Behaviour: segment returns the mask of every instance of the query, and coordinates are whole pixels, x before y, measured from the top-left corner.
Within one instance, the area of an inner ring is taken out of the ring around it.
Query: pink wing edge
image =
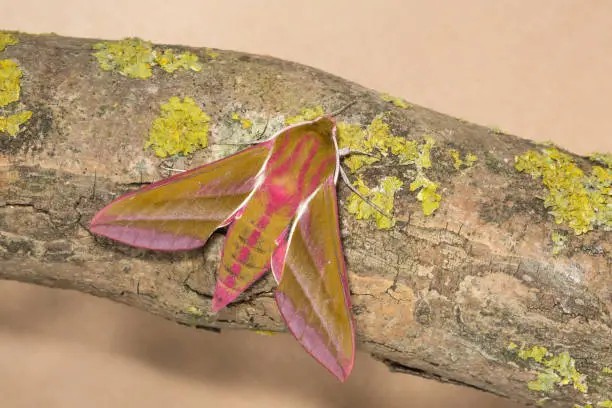
[[[118,239],[114,237],[108,232],[120,227],[103,225],[97,224],[101,219],[103,220],[107,209],[116,203],[134,196],[140,193],[154,189],[176,181],[178,179],[185,178],[205,167],[216,164],[237,154],[260,147],[270,142],[266,140],[259,143],[253,146],[217,160],[197,167],[150,184],[141,188],[125,194],[113,200],[97,212],[90,222],[89,231],[95,234],[106,237],[115,241],[135,247],[159,251],[171,252],[176,251],[189,250],[204,246],[209,239],[203,240],[187,237],[177,239],[175,235],[171,233],[157,233],[159,240],[164,240],[166,236],[168,240],[178,241],[181,244],[171,247],[154,247],[150,245],[135,245],[133,239]],[[231,214],[215,228],[215,230],[226,226],[232,223],[239,212],[243,209],[251,195]],[[132,227],[135,235],[140,229]]]
[[[275,298],[281,315],[285,321],[290,332],[310,355],[322,366],[337,378],[340,382],[344,382],[349,376],[354,366],[356,341],[355,336],[355,326],[353,316],[351,312],[352,309],[347,274],[341,272],[341,277],[343,285],[346,306],[349,311],[349,315],[353,347],[352,353],[348,360],[341,362],[336,359],[321,342],[315,331],[311,327],[309,333],[315,342],[318,342],[327,355],[315,355],[314,351],[309,350],[303,342],[297,336],[289,321],[292,316],[288,315],[287,311],[283,312],[283,304],[292,307],[290,300],[278,292],[275,293]],[[284,240],[275,251],[272,258],[271,266],[272,272],[278,284],[281,279],[290,237],[291,234],[287,234]],[[334,205],[337,207],[336,183],[332,180],[327,180],[325,184],[331,184],[331,188]],[[343,271],[346,271],[344,256],[342,256],[340,262]],[[340,237],[339,225],[336,221],[336,232],[338,237]],[[294,221],[297,227],[298,218]]]

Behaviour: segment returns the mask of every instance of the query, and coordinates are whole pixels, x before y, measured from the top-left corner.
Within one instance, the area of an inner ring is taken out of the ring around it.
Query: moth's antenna
[[[384,216],[392,220],[392,217],[379,207],[364,196],[353,186],[347,176],[342,167],[340,167],[340,173],[343,180],[350,190],[356,194],[360,198],[371,206],[377,211]]]
[[[333,117],[338,115],[343,112],[347,109],[353,105],[358,101],[354,100],[353,100],[343,107],[336,111],[331,113],[328,115],[326,116],[330,116]]]

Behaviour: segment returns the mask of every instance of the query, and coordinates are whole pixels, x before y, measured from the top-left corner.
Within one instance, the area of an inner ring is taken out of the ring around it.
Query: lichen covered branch
[[[267,57],[232,52],[157,45],[134,39],[112,42],[0,32],[0,278],[82,291],[137,307],[179,323],[207,329],[286,330],[272,297],[274,282],[264,277],[229,307],[214,315],[210,308],[223,234],[215,234],[204,249],[170,254],[127,247],[92,235],[87,228],[92,216],[114,197],[170,175],[169,169],[189,169],[238,151],[241,144],[267,137],[288,124],[337,109],[352,100],[358,102],[338,117],[339,145],[368,154],[342,159],[357,190],[393,216],[389,218],[375,211],[344,185],[339,186],[340,220],[359,344],[393,369],[475,387],[525,403],[545,402],[547,406],[609,406],[612,395],[612,318],[612,157],[601,152],[586,158],[427,110],[398,98],[376,92],[315,69]]]

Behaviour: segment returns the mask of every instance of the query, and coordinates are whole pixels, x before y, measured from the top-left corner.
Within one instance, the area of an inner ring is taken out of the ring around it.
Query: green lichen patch
[[[436,192],[440,185],[425,177],[424,170],[431,167],[431,152],[436,143],[434,139],[427,136],[421,145],[417,142],[393,135],[388,124],[383,121],[383,114],[376,116],[364,129],[359,125],[355,125],[342,122],[337,123],[337,135],[339,147],[343,149],[349,148],[353,153],[348,157],[344,159],[344,163],[353,174],[363,167],[371,164],[390,154],[398,158],[401,165],[413,165],[417,168],[418,176],[411,185],[411,191],[419,190],[417,198],[421,203],[425,215],[431,215],[439,206],[441,195]],[[354,193],[349,199],[349,212],[356,215],[357,219],[368,219],[374,217],[379,228],[391,228],[395,222],[377,211],[371,206],[364,202],[362,207],[356,204],[359,200]],[[383,192],[387,191],[392,197],[379,206],[389,214],[393,204],[393,194],[400,188],[394,189],[395,184],[388,181],[397,178],[388,178],[375,190],[370,190],[361,179],[357,180],[356,185],[360,192],[366,197],[373,192],[377,193],[377,199],[382,200]],[[320,105],[313,109],[303,108],[300,115],[285,119],[287,124],[293,124],[321,117],[325,113]],[[366,154],[373,154],[380,157],[373,157]],[[378,204],[375,199],[371,199],[374,204]]]
[[[394,145],[394,140],[404,139],[394,137],[390,132],[389,126],[383,122],[380,116],[376,116],[364,130],[361,126],[348,124],[341,122],[337,124],[338,132],[338,142],[340,148],[348,148],[355,152],[373,153],[377,153],[381,156],[386,156],[391,146]],[[355,172],[361,168],[371,164],[380,160],[379,158],[356,153],[346,158],[344,162],[349,168],[351,172]]]
[[[566,247],[566,243],[568,238],[564,233],[558,231],[554,231],[551,238],[553,243],[553,248],[552,252],[554,256],[558,254]]]
[[[137,38],[128,38],[117,41],[100,42],[93,45],[93,49],[97,51],[92,54],[97,58],[100,68],[107,71],[116,71],[123,75],[131,77],[144,79],[149,78],[152,74],[151,68],[155,61],[155,53],[151,43]]]
[[[421,201],[423,210],[425,215],[431,215],[439,206],[441,195],[436,192],[439,187],[437,183],[430,180],[424,175],[424,170],[431,167],[431,152],[435,144],[435,140],[427,135],[421,145],[416,141],[394,136],[391,132],[388,124],[384,123],[380,114],[363,130],[360,126],[338,123],[338,141],[340,147],[368,153],[376,153],[382,156],[392,155],[397,157],[401,165],[412,165],[416,166],[418,174],[410,187],[411,191],[420,190],[417,195],[417,199]],[[345,159],[345,163],[353,173],[367,165],[379,160],[378,158],[364,155],[354,154]]]
[[[390,140],[390,150],[392,154],[398,157],[400,166],[401,165],[415,164],[422,153],[419,150],[418,142],[413,140],[407,140],[403,138],[395,137]]]
[[[266,330],[252,330],[253,333],[263,336],[271,336],[279,334],[279,332],[277,332]]]
[[[608,168],[612,168],[612,154],[608,153],[593,153],[589,155],[589,159],[592,161],[599,163],[607,167]]]
[[[202,317],[204,313],[203,312],[201,309],[195,306],[188,306],[185,311],[189,314],[196,317]]]
[[[390,128],[389,125],[383,122],[381,116],[378,116],[370,122],[365,129],[368,136],[364,141],[364,146],[367,152],[371,152],[376,149],[385,156],[393,141],[394,137],[390,132]]]
[[[0,60],[0,107],[2,107],[19,100],[20,94],[20,80],[23,74],[17,63],[9,59]]]
[[[14,45],[18,43],[19,41],[16,37],[9,33],[0,31],[0,52],[4,51],[7,46]]]
[[[176,154],[185,155],[192,153],[195,149],[208,147],[208,138],[210,117],[197,106],[192,98],[185,97],[182,103],[178,97],[171,97],[168,103],[161,105],[161,115],[154,122],[149,134],[150,138],[145,144],[145,149],[152,147],[158,157],[165,157]]]
[[[607,400],[599,402],[598,402],[597,406],[604,408],[612,408],[612,400]]]
[[[396,192],[400,190],[403,185],[402,181],[396,177],[386,177],[381,180],[380,185],[372,189],[366,186],[362,179],[358,178],[355,182],[354,185],[361,194],[388,214],[390,214],[394,204],[394,197]],[[358,219],[374,219],[379,229],[387,229],[392,228],[395,224],[395,220],[384,215],[379,212],[368,203],[363,200],[356,194],[352,193],[348,200],[348,211]]]
[[[458,170],[462,168],[468,168],[472,166],[476,162],[478,158],[475,154],[471,153],[467,153],[463,159],[461,159],[460,154],[457,150],[451,149],[448,151],[454,160],[454,167]]]
[[[300,114],[285,118],[285,124],[290,125],[296,124],[301,122],[313,120],[319,117],[324,115],[325,113],[322,106],[319,105],[314,108],[302,108]]]
[[[531,390],[545,392],[550,392],[554,390],[556,386],[561,386],[569,384],[573,385],[574,389],[582,393],[586,393],[589,390],[586,382],[586,375],[579,373],[575,366],[575,360],[565,351],[558,354],[551,353],[544,347],[536,345],[530,348],[525,348],[524,344],[519,347],[514,343],[510,343],[508,349],[516,353],[518,357],[526,361],[531,360],[534,362],[537,370],[537,379],[529,382],[527,386]]]
[[[410,107],[411,105],[406,101],[402,98],[398,97],[395,97],[387,93],[383,93],[382,95],[381,93],[381,98],[385,101],[393,103],[395,106],[406,109]]]
[[[381,114],[372,120],[367,126],[365,130],[361,128],[361,126],[348,124],[341,122],[338,123],[338,142],[340,148],[349,148],[354,151],[377,154],[381,156],[386,156],[390,153],[398,158],[401,165],[415,164],[420,156],[418,146],[416,141],[411,141],[401,137],[397,137],[391,134],[389,125],[383,122]],[[345,164],[350,168],[351,172],[355,172],[365,166],[380,160],[379,158],[364,155],[354,154],[345,159]]]
[[[421,144],[419,154],[414,163],[419,170],[426,169],[431,167],[431,160],[430,156],[431,150],[435,144],[435,140],[430,137],[425,137],[425,142],[422,146]]]
[[[238,113],[234,112],[233,112],[231,116],[232,120],[240,122],[241,128],[244,130],[251,129],[253,126],[253,121],[249,119],[241,117]]]
[[[172,49],[166,49],[166,50],[155,52],[155,62],[163,69],[167,72],[171,73],[179,69],[191,70],[198,72],[202,70],[203,65],[199,62],[197,56],[190,52],[186,52],[176,55]]]
[[[7,133],[11,136],[15,136],[21,131],[20,127],[30,119],[32,115],[32,111],[24,111],[8,116],[0,116],[0,133]]]
[[[416,178],[410,185],[410,191],[420,190],[418,191],[417,198],[422,204],[423,213],[427,216],[432,214],[439,206],[441,195],[436,192],[439,187],[439,184],[432,181],[422,174],[419,174]]]
[[[554,217],[557,224],[566,223],[578,235],[597,228],[612,230],[612,195],[610,191],[612,184],[612,170],[597,166],[593,167],[591,175],[587,177],[568,154],[560,152],[557,148],[551,147],[542,150],[542,154],[531,150],[515,158],[515,168],[521,172],[525,172],[536,178],[541,178],[543,183],[548,190],[548,195],[539,198],[543,199],[545,206]]]
[[[606,375],[612,375],[612,368],[608,367],[603,367],[602,369],[602,373]]]
[[[146,41],[136,38],[127,38],[117,41],[100,42],[93,45],[93,49],[96,50],[93,54],[97,59],[101,69],[109,71],[116,71],[123,75],[133,78],[145,79],[152,76],[152,67],[158,65],[167,72],[172,73],[180,69],[190,70],[200,72],[203,66],[196,55],[188,51],[177,55],[172,49],[153,49],[151,42]]]
[[[208,48],[206,50],[206,54],[211,60],[215,60],[220,54],[220,53]]]
[[[367,135],[365,131],[361,126],[357,125],[348,124],[344,122],[337,122],[338,142],[340,148],[349,148],[352,150],[366,152],[365,142]],[[344,159],[344,163],[353,173],[363,167],[374,163],[381,159],[363,154],[354,153]]]

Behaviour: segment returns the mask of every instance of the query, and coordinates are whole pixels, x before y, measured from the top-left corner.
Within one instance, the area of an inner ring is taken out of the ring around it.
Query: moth
[[[342,382],[348,377],[354,365],[355,347],[355,334],[346,269],[339,231],[336,186],[341,170],[339,157],[350,152],[339,149],[336,138],[335,113],[284,128],[269,138],[230,156],[157,182],[116,199],[97,213],[91,221],[90,232],[133,246],[164,251],[188,250],[203,246],[216,229],[228,226],[212,303],[212,311],[218,311],[234,300],[266,272],[271,271],[278,285],[275,294],[276,303],[291,333],[311,355]]]

